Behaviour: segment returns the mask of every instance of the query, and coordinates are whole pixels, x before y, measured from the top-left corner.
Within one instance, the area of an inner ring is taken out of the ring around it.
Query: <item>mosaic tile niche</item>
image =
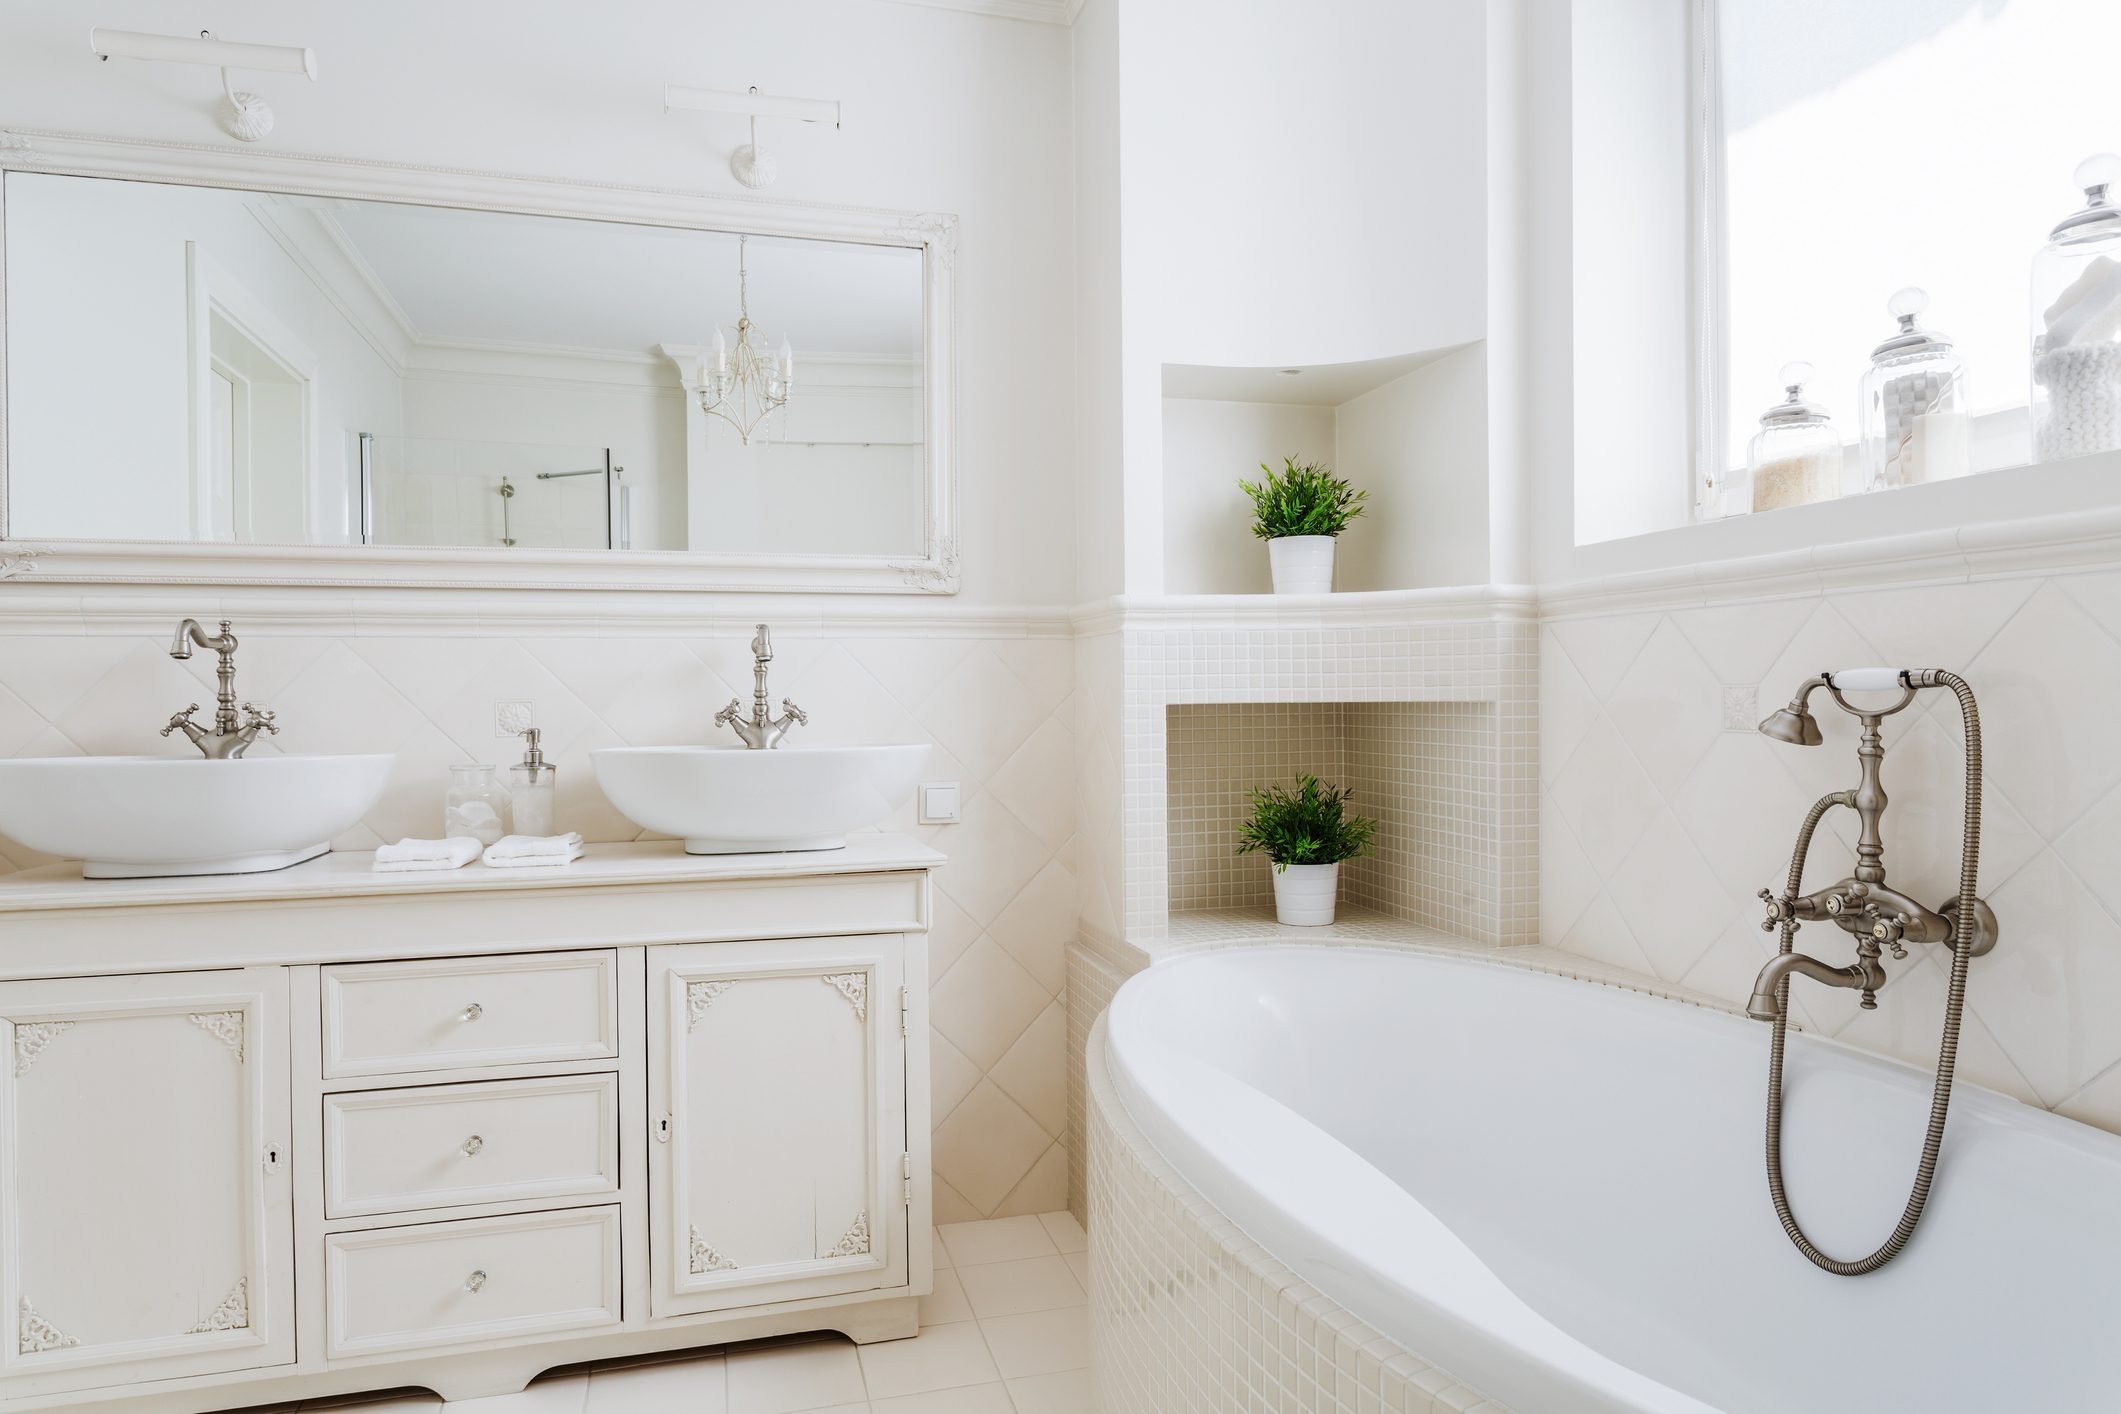
[[[1497,929],[1501,867],[1496,790],[1499,750],[1498,705],[1492,702],[1199,703],[1172,705],[1167,712],[1167,852],[1171,913],[1272,907],[1271,867],[1261,856],[1235,854],[1235,841],[1255,786],[1291,783],[1304,773],[1351,788],[1353,810],[1378,822],[1372,853],[1342,868],[1344,903],[1473,938],[1492,941]]]

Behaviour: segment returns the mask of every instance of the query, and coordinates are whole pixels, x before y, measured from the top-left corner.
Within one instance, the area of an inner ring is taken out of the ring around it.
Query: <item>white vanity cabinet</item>
[[[285,975],[278,967],[0,984],[0,1013],[8,1027],[11,1063],[0,1077],[0,1213],[5,1239],[4,1291],[17,1333],[0,1354],[0,1382],[11,1396],[290,1364],[294,1357]]]
[[[906,1280],[906,1016],[902,940],[891,936],[680,946],[650,950],[650,1110],[658,1150],[651,1173],[651,1207],[657,1219],[654,1310],[658,1315],[902,1286]]]
[[[330,855],[273,875],[92,882],[67,865],[0,878],[0,1008],[13,1062],[0,1077],[0,1285],[16,1316],[16,1337],[0,1345],[0,1409],[97,1409],[190,1414],[415,1385],[459,1400],[512,1391],[551,1367],[810,1330],[840,1330],[861,1341],[911,1336],[932,1277],[926,998],[929,873],[941,857],[911,841],[872,835],[817,854],[687,857],[673,844],[605,846],[564,869],[375,875],[365,854]]]

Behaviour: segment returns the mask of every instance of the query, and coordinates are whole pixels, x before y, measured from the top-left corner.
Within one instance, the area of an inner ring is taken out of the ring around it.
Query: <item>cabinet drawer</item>
[[[334,1094],[324,1096],[326,1209],[329,1218],[485,1203],[615,1193],[618,1187],[616,1075],[596,1075]]]
[[[335,1359],[448,1345],[516,1339],[535,1334],[616,1324],[620,1318],[619,1208],[602,1207],[336,1234],[326,1237],[329,1329],[327,1355]]]
[[[610,951],[331,966],[322,969],[323,1075],[332,1078],[603,1058],[617,1055],[616,954]]]

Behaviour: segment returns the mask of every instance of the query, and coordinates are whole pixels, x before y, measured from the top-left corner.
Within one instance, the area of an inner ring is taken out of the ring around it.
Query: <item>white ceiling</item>
[[[1453,349],[1442,348],[1371,360],[1336,364],[1262,368],[1167,364],[1162,369],[1162,392],[1164,397],[1333,407],[1339,405],[1443,357]]]
[[[331,220],[420,339],[490,341],[649,355],[662,343],[707,343],[717,322],[733,326],[738,309],[738,237],[721,233],[357,201],[306,202]],[[775,346],[785,334],[798,352],[917,358],[922,344],[922,259],[915,249],[753,236],[747,242],[751,314],[759,331]]]

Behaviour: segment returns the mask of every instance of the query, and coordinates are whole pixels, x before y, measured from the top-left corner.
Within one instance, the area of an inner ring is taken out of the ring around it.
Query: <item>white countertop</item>
[[[899,834],[852,835],[843,849],[742,855],[687,855],[678,841],[588,845],[584,856],[566,865],[496,869],[477,862],[455,870],[375,873],[371,851],[333,852],[287,869],[259,874],[105,880],[83,878],[78,861],[49,865],[0,876],[0,913],[55,909],[222,903],[237,901],[363,897],[735,880],[764,880],[927,869],[945,864],[945,855]]]

